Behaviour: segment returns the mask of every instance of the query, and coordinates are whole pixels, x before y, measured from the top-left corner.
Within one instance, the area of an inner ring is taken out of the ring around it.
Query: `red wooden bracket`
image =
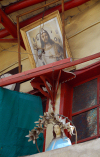
[[[55,102],[56,98],[59,85],[59,83],[63,82],[70,79],[75,78],[75,74],[70,72],[65,72],[61,70],[57,71],[53,71],[49,73],[36,77],[31,81],[31,84],[34,89],[38,89],[42,94],[51,100],[51,104],[52,104],[54,111],[55,109]],[[60,76],[64,75],[63,76],[63,77]],[[45,87],[45,91],[44,89]]]
[[[53,85],[50,79],[48,78],[50,77],[48,77],[44,75],[42,76],[40,76],[40,77],[44,83],[45,86],[50,96],[51,101],[53,98],[53,92],[52,94],[53,89]]]
[[[45,87],[44,83],[40,80],[42,79],[38,80],[40,79],[33,79],[33,81],[31,81],[31,84],[33,88],[37,89],[45,96],[49,98],[50,98],[50,95],[42,89],[44,88],[42,87]]]

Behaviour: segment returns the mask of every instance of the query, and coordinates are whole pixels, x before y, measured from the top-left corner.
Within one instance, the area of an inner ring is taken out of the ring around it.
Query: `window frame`
[[[78,115],[80,114],[91,110],[97,108],[97,135],[90,137],[80,140],[78,140],[78,143],[84,142],[90,140],[97,138],[99,138],[100,136],[100,135],[99,131],[100,133],[99,129],[100,131],[99,126],[100,128],[99,123],[99,115],[100,101],[100,75],[98,75],[93,77],[92,77],[83,81],[77,83],[73,85],[73,93],[74,95],[74,87],[78,86],[85,83],[97,78],[97,104],[91,107],[89,107],[80,111],[73,113],[72,113],[72,105],[71,107],[71,111],[72,115],[71,118],[71,120],[73,116]],[[73,96],[72,97],[72,104],[73,106]],[[74,142],[73,143],[74,145]]]

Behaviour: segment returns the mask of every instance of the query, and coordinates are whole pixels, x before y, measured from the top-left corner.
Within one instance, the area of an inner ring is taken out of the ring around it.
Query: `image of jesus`
[[[41,47],[42,49],[43,47],[45,54],[43,54],[41,59],[43,64],[44,65],[58,61],[64,59],[63,50],[63,49],[59,44],[54,42],[50,37],[49,33],[45,30],[44,31],[44,28],[40,34],[40,39]]]

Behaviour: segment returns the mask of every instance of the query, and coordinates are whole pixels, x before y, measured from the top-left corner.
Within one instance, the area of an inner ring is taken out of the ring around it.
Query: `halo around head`
[[[61,129],[62,132],[64,132],[64,129],[68,129],[67,130],[70,134],[71,136],[75,134],[73,132],[75,127],[69,124],[71,123],[69,122],[66,123],[66,118],[62,119],[62,117],[60,117],[56,114],[54,112],[52,108],[51,109],[49,112],[45,112],[44,115],[45,116],[40,116],[39,120],[33,123],[37,123],[35,128],[30,131],[29,130],[29,135],[25,136],[30,138],[29,139],[28,141],[32,141],[33,140],[34,145],[36,140],[36,139],[40,137],[37,136],[41,133],[43,133],[46,128],[47,128],[48,124],[59,125]]]

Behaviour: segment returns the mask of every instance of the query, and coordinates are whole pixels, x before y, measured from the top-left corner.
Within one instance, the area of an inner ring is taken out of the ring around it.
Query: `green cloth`
[[[0,87],[0,157],[16,157],[25,155],[29,155],[33,154],[38,153],[36,146],[36,145],[31,142],[28,142],[28,138],[24,137],[29,134],[29,130],[33,129],[35,125],[34,121],[38,121],[39,117],[39,115],[43,115],[42,102],[40,97],[14,91],[11,91]],[[40,134],[40,138],[37,140],[38,146],[41,152],[42,152],[43,144],[43,134]]]

